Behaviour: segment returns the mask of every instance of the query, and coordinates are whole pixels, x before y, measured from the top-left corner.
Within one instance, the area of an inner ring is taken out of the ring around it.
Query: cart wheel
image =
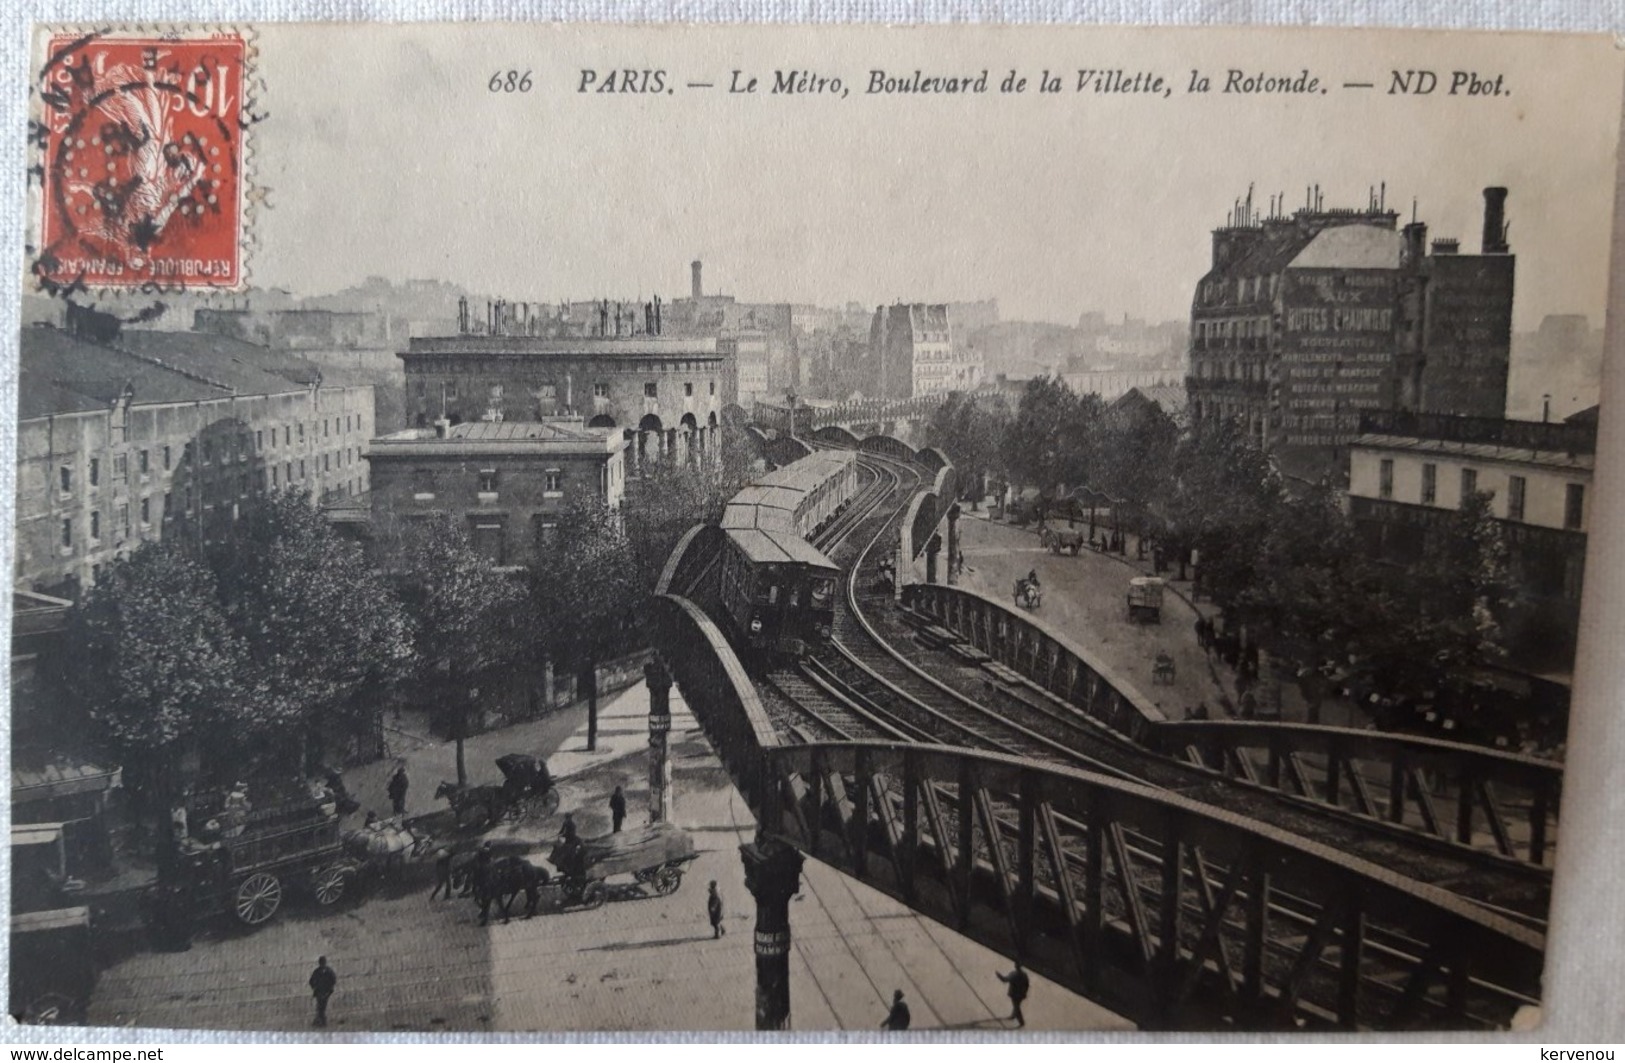
[[[312,886],[314,897],[319,905],[330,906],[339,902],[345,894],[349,876],[348,869],[341,865],[331,865],[318,869],[313,876]]]
[[[666,896],[675,892],[680,886],[682,878],[682,869],[666,866],[660,868],[653,877],[653,886],[657,895]]]
[[[282,885],[275,876],[266,872],[259,872],[251,875],[240,883],[235,893],[235,911],[240,921],[250,926],[262,924],[271,918],[279,908],[282,896]]]
[[[581,904],[583,908],[590,910],[602,907],[606,902],[608,898],[607,888],[603,882],[595,880],[586,884],[581,892]]]
[[[50,991],[30,1001],[24,1013],[19,1017],[21,1022],[28,1025],[75,1025],[73,1015],[78,1004],[72,997]]]

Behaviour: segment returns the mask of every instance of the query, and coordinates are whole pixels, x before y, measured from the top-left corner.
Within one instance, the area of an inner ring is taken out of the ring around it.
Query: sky
[[[998,298],[1003,318],[1073,322],[1086,309],[1158,320],[1183,318],[1210,257],[1210,233],[1252,184],[1257,211],[1277,192],[1292,209],[1317,182],[1326,206],[1364,207],[1370,188],[1386,181],[1387,204],[1408,218],[1413,200],[1432,234],[1478,249],[1484,186],[1504,185],[1518,267],[1515,328],[1532,329],[1548,313],[1603,314],[1622,65],[1605,41],[1527,36],[1213,30],[767,28],[376,26],[260,26],[257,36],[258,111],[249,169],[267,201],[254,220],[253,284],[321,295],[372,276],[442,279],[517,301],[687,295],[690,259],[705,260],[706,289],[749,300],[841,304]],[[989,75],[984,95],[872,95],[864,92],[872,72]],[[1074,93],[1079,68],[1160,72],[1172,95]],[[1318,76],[1327,93],[1254,95],[1221,92],[1229,71]],[[623,95],[578,92],[583,71],[661,70],[667,92]],[[843,77],[847,96],[769,94],[775,69]],[[1436,70],[1442,85],[1429,97],[1386,93],[1392,70]],[[1452,71],[1502,75],[1503,96],[1448,96]],[[490,92],[493,73],[530,72],[530,92]],[[727,93],[733,70],[759,79],[758,93]],[[1036,92],[1041,70],[1060,71],[1063,93]],[[1029,80],[1025,94],[996,91],[1011,69]],[[1193,68],[1212,77],[1213,93],[1186,93]]]

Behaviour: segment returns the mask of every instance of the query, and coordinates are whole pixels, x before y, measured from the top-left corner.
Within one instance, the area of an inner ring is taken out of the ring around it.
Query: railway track
[[[816,544],[846,572],[844,596],[837,602],[832,647],[790,668],[776,669],[765,678],[775,691],[780,719],[799,711],[834,726],[847,739],[918,741],[982,748],[1065,765],[1150,785],[1332,845],[1414,880],[1443,888],[1539,930],[1544,930],[1551,881],[1546,873],[1446,845],[1430,844],[1293,801],[1239,786],[1179,761],[1143,749],[1130,740],[1025,689],[1009,686],[947,653],[919,646],[913,629],[891,606],[890,594],[872,589],[879,561],[907,501],[919,486],[919,472],[904,464],[864,454],[862,461],[876,478]],[[820,733],[834,737],[827,725]]]

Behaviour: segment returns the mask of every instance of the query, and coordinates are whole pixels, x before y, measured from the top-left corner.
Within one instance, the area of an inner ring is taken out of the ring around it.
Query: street
[[[416,868],[409,879],[333,911],[294,906],[254,932],[218,924],[184,953],[139,952],[104,971],[89,1010],[93,1025],[285,1031],[307,1027],[315,1012],[305,983],[318,955],[326,955],[340,978],[329,1011],[329,1033],[388,1031],[751,1030],[754,1026],[753,900],[746,887],[738,846],[754,837],[755,823],[675,690],[671,747],[677,823],[693,835],[700,853],[676,894],[614,900],[596,911],[561,912],[544,897],[539,916],[480,928],[472,900],[429,901],[432,869]],[[825,865],[808,860],[801,893],[792,903],[791,1001],[793,1029],[876,1030],[898,987],[911,1003],[915,1029],[1008,1030],[1009,1004],[996,976],[1009,962]],[[545,755],[561,787],[561,812],[571,811],[585,837],[609,831],[608,795],[617,784],[625,789],[631,826],[645,821],[647,804],[647,693],[641,684],[603,701],[597,753],[586,753],[584,708],[468,739],[467,758],[473,781],[495,781],[494,757],[515,749]],[[1036,975],[1025,1009],[1029,1029],[1129,1029],[1126,1021]],[[425,811],[436,779],[450,776],[451,746],[399,731],[391,734],[413,780],[408,811]],[[383,789],[392,760],[352,773],[355,792],[365,808],[388,809]],[[706,883],[713,879],[724,897],[724,936],[713,939],[705,911]]]

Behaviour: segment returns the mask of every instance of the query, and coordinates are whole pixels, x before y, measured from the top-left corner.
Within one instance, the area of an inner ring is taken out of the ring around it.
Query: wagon
[[[642,895],[641,885],[650,887],[657,896],[669,896],[680,887],[685,868],[698,855],[690,835],[676,827],[663,822],[645,827],[580,841],[583,873],[572,876],[565,842],[554,847],[550,860],[559,873],[556,883],[562,892],[564,903],[591,909],[602,906],[614,893],[623,896]],[[633,882],[614,884],[609,879],[630,877]]]
[[[1163,594],[1164,580],[1156,577],[1137,577],[1130,580],[1127,601],[1129,620],[1134,621],[1160,623]]]
[[[1086,538],[1082,530],[1074,528],[1052,528],[1047,524],[1042,524],[1039,529],[1040,545],[1058,556],[1064,550],[1069,552],[1072,556],[1077,556],[1085,542]]]
[[[340,834],[338,816],[315,804],[278,807],[249,813],[243,833],[207,844],[184,842],[159,875],[159,893],[184,900],[186,909],[194,919],[229,913],[248,927],[263,924],[274,916],[290,891],[303,892],[324,907],[339,902],[358,866],[346,853]]]

